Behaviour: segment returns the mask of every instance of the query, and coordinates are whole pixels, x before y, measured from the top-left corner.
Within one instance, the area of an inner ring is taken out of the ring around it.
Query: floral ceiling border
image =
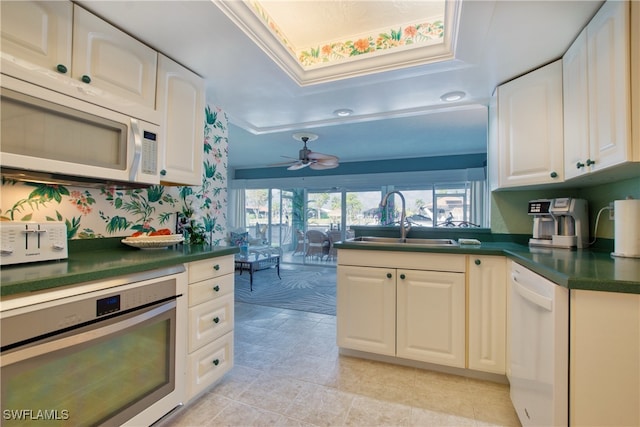
[[[288,40],[279,26],[256,0],[251,0],[249,3],[255,13],[273,33],[286,49],[290,51],[303,68],[321,64],[325,65],[329,63],[342,61],[362,55],[377,53],[388,50],[415,45],[425,45],[443,43],[445,31],[444,16],[436,18],[433,22],[421,22],[400,27],[386,31],[375,31],[368,35],[363,35],[354,40],[335,41],[319,46],[297,50]]]

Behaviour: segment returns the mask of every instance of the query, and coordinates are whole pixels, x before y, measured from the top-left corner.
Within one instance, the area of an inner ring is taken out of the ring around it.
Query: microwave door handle
[[[133,160],[131,165],[130,176],[130,181],[136,181],[136,179],[140,166],[142,150],[142,142],[140,133],[139,129],[138,120],[131,118],[131,130],[133,138],[134,144],[134,151]]]

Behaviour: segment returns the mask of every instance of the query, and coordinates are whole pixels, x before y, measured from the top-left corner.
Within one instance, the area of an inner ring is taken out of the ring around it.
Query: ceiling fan
[[[291,158],[291,161],[270,165],[273,166],[284,166],[288,165],[288,170],[297,170],[308,166],[312,169],[319,170],[336,168],[339,164],[339,160],[336,156],[314,152],[307,147],[307,142],[316,140],[318,136],[314,134],[304,133],[295,133],[293,138],[304,143],[304,147],[299,151],[299,155],[298,159]]]

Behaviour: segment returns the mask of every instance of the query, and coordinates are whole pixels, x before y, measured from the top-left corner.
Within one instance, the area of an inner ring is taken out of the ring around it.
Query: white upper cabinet
[[[640,144],[637,137],[632,138],[631,101],[632,69],[630,52],[637,52],[640,46],[636,32],[632,43],[630,25],[630,3],[622,1],[607,1],[563,57],[564,68],[565,160],[565,177],[571,178],[627,162],[640,160]]]
[[[156,124],[160,121],[156,108],[156,88],[157,52],[87,11],[69,1],[9,1],[0,3],[2,20],[1,38],[2,73],[77,98]]]
[[[157,52],[94,15],[75,5],[74,12],[72,76],[93,87],[151,109],[155,109]]]
[[[161,182],[169,184],[192,185],[202,185],[202,168],[204,145],[204,114],[205,104],[204,81],[200,77],[166,57],[159,55],[157,98],[158,102],[158,109],[162,115],[163,131],[160,136],[162,149],[161,172]]]
[[[563,157],[563,114],[562,91],[562,61],[559,60],[497,87],[497,141],[490,143],[490,149],[497,149],[498,173],[496,187],[500,188],[526,186],[562,182],[564,162]]]
[[[32,81],[39,84],[47,84],[59,75],[69,75],[71,67],[72,23],[73,6],[71,2],[48,1],[4,1],[0,3],[1,13],[1,41],[2,73],[7,74],[20,79]]]

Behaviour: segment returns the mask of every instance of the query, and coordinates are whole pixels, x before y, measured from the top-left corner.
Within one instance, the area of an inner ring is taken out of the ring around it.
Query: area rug
[[[336,315],[336,270],[332,268],[321,267],[317,268],[306,266],[288,266],[284,269],[281,265],[279,279],[275,268],[271,268],[254,272],[253,283],[253,292],[250,291],[249,272],[243,271],[241,275],[237,270],[235,274],[235,300],[240,302],[309,312],[332,315]]]

